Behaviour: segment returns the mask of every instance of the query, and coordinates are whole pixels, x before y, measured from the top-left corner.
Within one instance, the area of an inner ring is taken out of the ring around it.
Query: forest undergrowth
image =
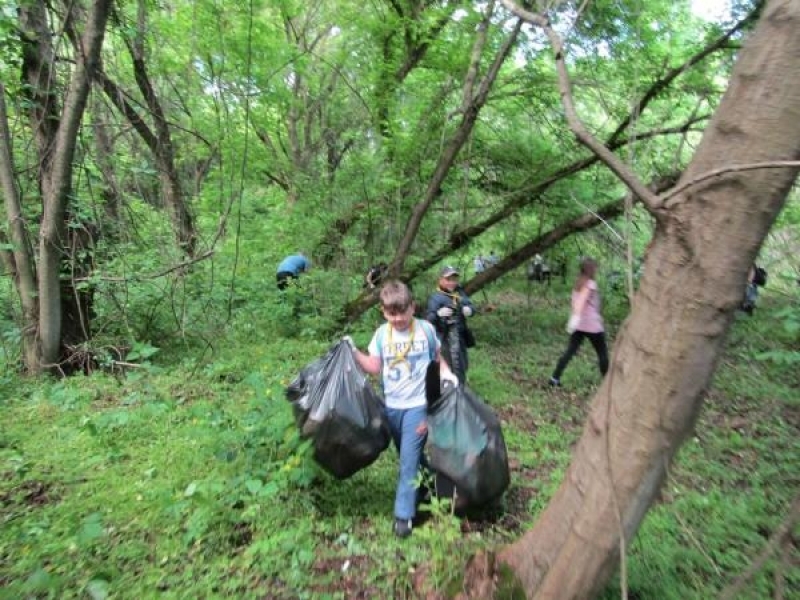
[[[539,288],[505,282],[475,296],[481,312],[472,321],[479,345],[471,352],[469,384],[500,416],[509,453],[512,483],[499,505],[464,517],[453,515],[447,502],[434,500],[411,537],[400,541],[391,534],[396,455],[390,448],[371,466],[341,482],[316,468],[306,443],[300,440],[283,390],[302,367],[319,356],[337,339],[309,316],[294,330],[286,324],[262,323],[243,313],[217,336],[214,356],[202,364],[182,358],[181,348],[167,349],[124,375],[100,372],[61,380],[0,378],[0,598],[438,598],[455,593],[465,561],[476,551],[497,548],[523,534],[546,505],[564,474],[599,378],[590,346],[584,347],[565,372],[562,389],[550,389],[546,380],[565,345],[563,303],[569,291],[560,284]],[[772,537],[785,524],[800,487],[800,377],[797,359],[797,298],[766,293],[752,318],[739,314],[693,435],[682,447],[656,505],[650,511],[626,555],[627,581],[614,577],[603,598],[654,599],[714,598],[731,585],[739,598],[800,598],[800,558],[797,523],[777,542]],[[624,299],[609,293],[605,309],[611,345],[627,309]],[[365,348],[377,319],[371,315],[351,335]]]

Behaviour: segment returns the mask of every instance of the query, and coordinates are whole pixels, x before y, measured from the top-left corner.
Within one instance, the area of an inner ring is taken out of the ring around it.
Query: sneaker
[[[410,536],[412,532],[412,521],[408,519],[402,519],[396,518],[393,526],[394,534],[399,538],[406,538]]]
[[[548,382],[551,387],[561,387],[561,383],[559,379],[552,377],[551,376]]]

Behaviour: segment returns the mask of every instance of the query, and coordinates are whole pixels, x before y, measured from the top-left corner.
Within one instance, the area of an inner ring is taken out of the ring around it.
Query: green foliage
[[[69,211],[102,230],[93,247],[80,250],[93,269],[75,288],[93,293],[92,340],[79,349],[93,355],[100,368],[89,376],[57,381],[19,377],[21,330],[17,292],[9,276],[0,292],[0,597],[253,597],[268,589],[273,598],[412,597],[420,570],[427,569],[432,588],[449,590],[471,553],[513,540],[539,516],[564,476],[598,377],[586,350],[571,364],[569,389],[553,391],[543,385],[563,347],[569,282],[531,288],[513,273],[475,298],[487,308],[474,319],[479,345],[471,354],[470,382],[500,414],[514,467],[511,488],[497,514],[461,520],[446,501],[434,500],[410,544],[390,537],[396,461],[392,450],[351,479],[338,482],[319,470],[296,429],[283,389],[304,365],[324,353],[338,332],[342,307],[360,293],[361,276],[371,260],[390,258],[463,116],[464,84],[481,16],[473,6],[429,2],[415,16],[375,4],[234,3],[175,2],[165,11],[149,11],[142,32],[132,4],[121,6],[104,44],[104,67],[136,107],[144,106],[126,46],[140,36],[154,88],[167,111],[184,195],[196,220],[199,252],[194,262],[178,251],[163,204],[160,168],[126,121],[113,109],[94,109],[86,118]],[[638,598],[709,598],[751,562],[782,518],[797,482],[797,312],[787,284],[785,298],[765,292],[755,318],[737,320],[696,436],[679,455],[661,503],[653,509],[630,548],[628,585]],[[421,225],[407,265],[424,264],[462,229],[503,213],[501,220],[447,258],[464,265],[474,251],[509,253],[549,229],[620,196],[622,188],[606,169],[596,165],[559,177],[588,156],[565,129],[550,51],[525,32]],[[610,135],[649,86],[691,56],[717,28],[692,21],[684,3],[593,2],[566,41],[577,106],[590,129],[602,139]],[[626,130],[637,142],[618,151],[645,180],[684,164],[690,147],[683,136],[646,138],[647,131],[680,125],[689,115],[713,110],[731,62],[730,48],[683,72],[678,86],[662,91]],[[30,240],[36,240],[42,214],[35,147],[19,92],[19,48],[15,9],[7,2],[0,11],[0,74],[7,85],[14,160]],[[637,257],[648,242],[651,222],[637,211],[630,224],[614,222],[561,244],[572,272],[580,255],[597,256],[604,274],[624,267],[622,236],[629,232]],[[275,289],[275,268],[284,255],[308,251],[315,268],[283,295]],[[623,294],[607,293],[605,310],[612,339],[629,306]],[[478,67],[482,75],[508,30],[492,25]],[[781,567],[771,561],[746,591],[753,597],[769,596],[770,577]],[[363,348],[378,319],[371,314],[351,328]],[[107,155],[97,150],[99,124],[107,124],[115,143]],[[402,81],[398,70],[421,40],[425,51]],[[785,259],[765,251],[785,275],[769,281],[791,281],[790,245]],[[799,221],[796,201],[778,219],[788,231]],[[424,272],[414,284],[421,300],[434,279]],[[784,574],[791,589],[800,587],[795,567]],[[102,158],[113,164],[113,178],[104,174]]]
[[[0,77],[5,85],[14,85],[15,78],[11,74],[19,67],[20,59],[17,49],[19,41],[18,36],[17,9],[14,2],[3,2],[0,6]]]
[[[778,322],[778,339],[784,338],[789,344],[788,348],[769,350],[756,354],[756,359],[779,363],[788,367],[800,363],[800,314],[795,306],[789,306],[776,310],[773,314],[773,320]]]
[[[341,482],[321,471],[311,457],[309,444],[300,439],[283,389],[302,367],[326,351],[325,319],[311,314],[298,320],[299,330],[284,336],[271,316],[276,306],[269,297],[236,311],[211,354],[200,361],[167,345],[158,350],[144,343],[136,350],[161,367],[130,370],[125,377],[103,374],[60,380],[12,380],[17,393],[7,396],[0,415],[0,494],[4,523],[0,537],[0,579],[11,596],[146,598],[149,594],[246,597],[267,585],[279,597],[343,597],[346,588],[374,597],[413,597],[419,569],[425,568],[432,589],[457,588],[466,559],[480,549],[494,550],[521,534],[542,511],[562,480],[585,417],[586,401],[599,381],[592,356],[583,351],[570,366],[569,389],[554,391],[543,385],[565,342],[561,307],[570,287],[528,288],[513,280],[474,299],[497,307],[473,318],[479,345],[471,354],[470,382],[501,416],[513,466],[511,489],[494,513],[455,518],[448,500],[432,499],[426,521],[415,528],[411,543],[391,537],[392,505],[397,464],[394,450],[386,451],[374,465]],[[765,336],[765,330],[787,318],[767,289],[755,317],[738,319],[694,437],[681,449],[661,496],[628,549],[628,591],[640,598],[712,597],[748,566],[784,518],[796,484],[793,466],[799,453],[796,419],[796,368],[780,361],[751,361],[751,357],[795,342],[791,332]],[[769,597],[774,574],[780,571],[789,589],[800,582],[799,572],[771,559],[747,587],[744,598]],[[603,597],[619,597],[619,582],[614,580]],[[609,326],[613,332],[623,314],[610,313]],[[354,333],[365,344],[372,326]]]

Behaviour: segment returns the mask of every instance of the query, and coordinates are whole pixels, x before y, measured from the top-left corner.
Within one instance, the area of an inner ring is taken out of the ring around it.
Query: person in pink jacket
[[[601,374],[605,375],[608,369],[609,361],[603,321],[601,314],[601,303],[599,291],[595,278],[597,267],[596,261],[591,258],[585,258],[581,261],[579,273],[573,288],[571,296],[571,313],[567,326],[567,331],[570,335],[568,347],[558,360],[555,370],[549,380],[551,386],[559,387],[561,383],[561,375],[570,361],[578,351],[584,339],[588,338],[595,350]]]

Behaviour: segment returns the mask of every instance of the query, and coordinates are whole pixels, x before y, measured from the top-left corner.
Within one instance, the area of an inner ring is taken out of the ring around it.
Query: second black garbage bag
[[[286,389],[286,397],[292,404],[294,415],[302,437],[313,440],[314,458],[327,472],[340,479],[345,479],[374,462],[388,446],[391,438],[382,400],[354,360],[350,346],[345,342],[339,342],[330,348],[326,355],[306,366]]]
[[[431,466],[436,472],[445,476],[455,485],[457,495],[461,497],[461,506],[481,506],[499,498],[509,485],[510,479],[507,452],[499,420],[493,411],[465,384],[445,391],[440,397],[429,396],[428,415],[428,450]]]

